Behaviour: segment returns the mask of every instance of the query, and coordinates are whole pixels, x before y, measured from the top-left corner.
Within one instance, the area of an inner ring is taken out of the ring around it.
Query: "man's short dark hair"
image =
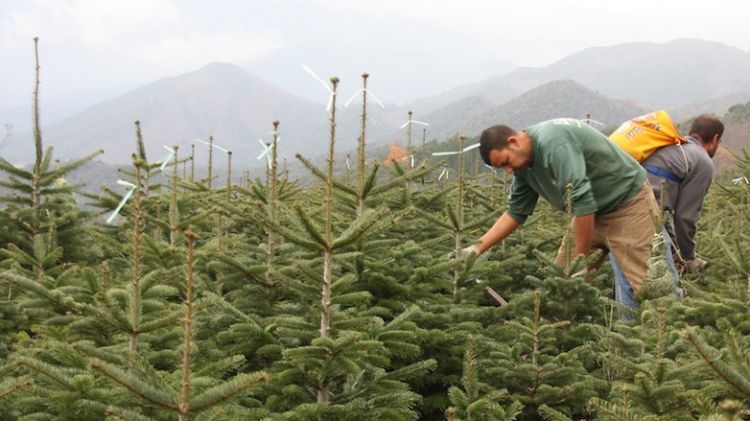
[[[707,114],[696,117],[691,126],[690,131],[690,136],[699,137],[702,142],[710,142],[717,134],[720,139],[723,134],[724,126],[717,116]]]
[[[479,151],[481,157],[485,164],[491,165],[489,157],[491,149],[503,149],[508,146],[508,138],[517,132],[513,129],[504,125],[495,125],[486,129],[481,133]]]

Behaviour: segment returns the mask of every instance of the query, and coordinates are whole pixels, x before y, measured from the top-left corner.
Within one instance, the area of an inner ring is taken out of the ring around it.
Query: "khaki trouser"
[[[622,204],[612,212],[604,215],[595,214],[594,231],[592,238],[592,249],[599,248],[605,252],[604,257],[591,266],[598,267],[602,263],[607,252],[613,253],[625,276],[629,282],[634,292],[638,291],[646,279],[653,236],[656,232],[655,227],[655,222],[659,212],[659,208],[650,185],[646,182],[642,189],[630,200]],[[565,253],[567,238],[567,234],[556,256],[557,265],[565,266]],[[571,233],[574,227],[575,221],[571,222]]]

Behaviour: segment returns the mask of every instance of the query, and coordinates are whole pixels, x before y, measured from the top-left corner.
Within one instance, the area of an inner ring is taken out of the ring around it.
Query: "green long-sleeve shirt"
[[[532,162],[526,169],[515,171],[510,193],[508,213],[521,224],[532,214],[540,194],[554,207],[562,210],[566,208],[567,184],[573,183],[573,212],[577,216],[595,213],[607,214],[631,198],[643,187],[646,176],[645,171],[636,160],[623,151],[599,131],[578,120],[572,119],[556,119],[539,123],[523,130],[531,137],[532,151]]]

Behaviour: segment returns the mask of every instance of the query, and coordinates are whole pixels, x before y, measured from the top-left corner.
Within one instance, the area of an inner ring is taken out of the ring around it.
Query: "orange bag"
[[[659,110],[630,120],[625,122],[609,136],[610,140],[617,144],[625,151],[639,162],[643,161],[651,155],[655,150],[668,145],[685,143],[686,139],[679,134],[667,112],[663,110]]]

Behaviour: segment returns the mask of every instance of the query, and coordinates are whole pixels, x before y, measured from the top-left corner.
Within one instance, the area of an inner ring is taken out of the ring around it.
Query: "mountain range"
[[[549,81],[570,79],[609,97],[636,101],[646,108],[674,108],[721,98],[725,96],[740,93],[750,95],[750,53],[737,48],[714,42],[692,39],[681,39],[662,44],[642,42],[621,44],[609,47],[588,48],[542,68],[525,67],[475,83],[458,87],[441,94],[411,102],[406,106],[427,112],[440,108],[451,102],[471,96],[480,96],[497,105],[504,103],[520,94]]]
[[[387,105],[384,109],[373,102],[368,102],[368,140],[373,143],[405,143],[406,130],[400,129],[410,111],[414,112],[413,118],[430,124],[426,133],[429,139],[443,138],[458,134],[475,135],[490,124],[503,123],[519,128],[549,118],[587,116],[609,126],[656,108],[665,108],[683,118],[690,117],[690,110],[711,111],[721,114],[734,103],[745,103],[750,96],[750,56],[747,52],[720,44],[697,40],[679,40],[664,44],[634,43],[586,49],[543,68],[523,68],[397,106]],[[319,103],[289,92],[286,86],[277,87],[234,64],[211,63],[192,72],[160,79],[117,97],[97,104],[64,120],[42,127],[45,145],[56,147],[56,157],[64,159],[82,156],[99,148],[105,149],[103,160],[110,163],[127,163],[135,146],[134,122],[140,119],[147,151],[153,161],[166,154],[162,146],[179,145],[182,157],[198,137],[205,140],[212,134],[216,143],[233,151],[236,165],[243,167],[262,164],[254,158],[262,151],[257,139],[269,139],[273,120],[280,120],[281,141],[279,151],[281,158],[290,158],[297,152],[314,157],[325,153],[329,136],[324,90],[318,85],[323,97]],[[355,89],[350,83],[346,95],[337,95],[337,150],[353,150],[359,135],[361,105],[356,96],[349,106],[344,106]],[[16,135],[0,152],[14,162],[26,162],[32,155],[31,135]],[[196,145],[199,154],[205,152],[202,145]],[[421,139],[421,128],[414,136]],[[368,82],[378,77],[374,73]]]
[[[101,146],[105,151],[104,160],[111,163],[128,163],[135,144],[134,122],[139,119],[149,155],[165,155],[162,146],[179,145],[184,152],[197,137],[206,140],[213,134],[216,143],[233,149],[237,156],[245,156],[259,146],[255,138],[273,130],[272,121],[293,116],[299,124],[285,129],[289,136],[305,135],[294,130],[305,128],[316,131],[325,130],[324,114],[320,112],[321,106],[313,102],[280,90],[236,66],[220,63],[212,63],[197,70],[180,76],[163,78],[116,98],[102,102],[78,114],[43,128],[45,144],[56,148],[56,156],[64,158],[80,156]],[[29,153],[14,148],[14,152]]]

